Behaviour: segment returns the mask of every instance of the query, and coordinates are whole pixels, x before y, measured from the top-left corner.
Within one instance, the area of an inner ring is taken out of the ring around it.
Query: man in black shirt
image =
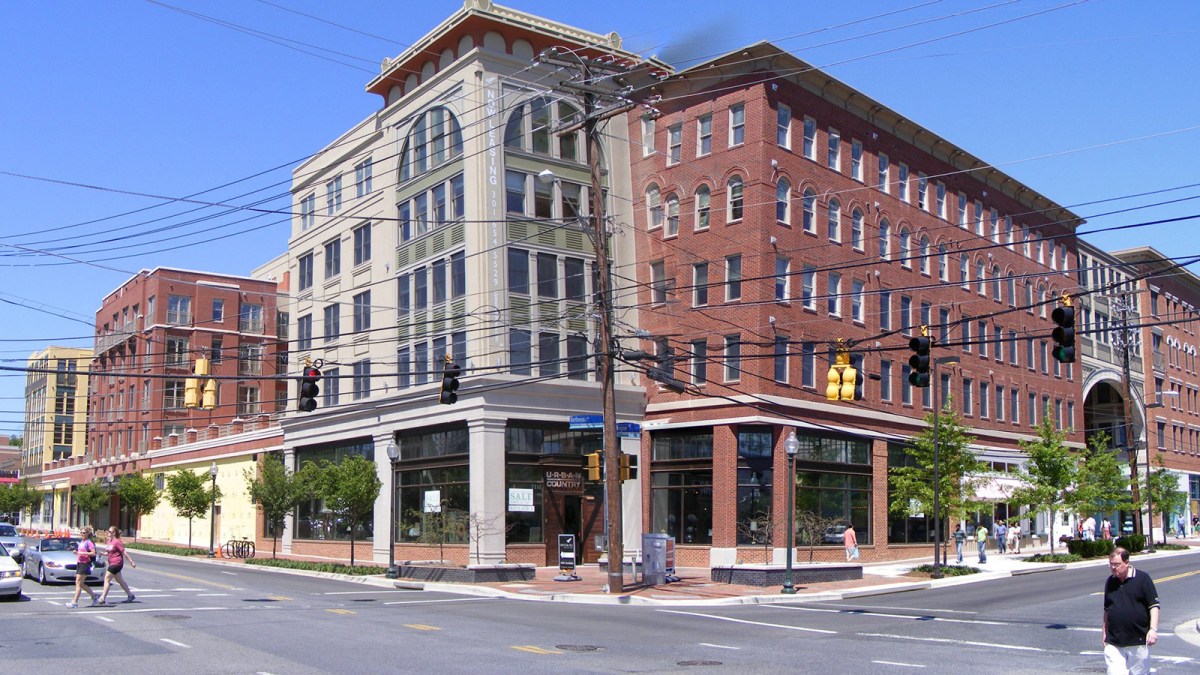
[[[1158,595],[1152,579],[1147,573],[1135,570],[1129,563],[1129,551],[1118,546],[1109,557],[1111,575],[1105,583],[1102,639],[1108,675],[1140,675],[1149,673],[1149,647],[1156,643],[1160,609]]]

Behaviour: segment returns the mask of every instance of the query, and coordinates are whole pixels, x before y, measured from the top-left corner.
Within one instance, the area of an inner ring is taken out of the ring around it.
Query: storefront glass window
[[[294,538],[299,539],[332,540],[350,540],[350,527],[328,509],[321,499],[314,498],[298,505],[296,512],[294,526]],[[374,443],[369,437],[335,444],[297,449],[295,453],[296,465],[299,469],[307,463],[328,460],[336,464],[351,456],[360,456],[370,461],[374,461]],[[373,522],[369,516],[367,521],[356,529],[354,539],[358,541],[370,541],[373,535]]]
[[[431,545],[444,544],[465,544],[468,540],[469,490],[469,466],[464,463],[459,465],[399,471],[399,491],[397,512],[400,525],[398,539],[402,542],[417,542]]]
[[[679,544],[712,544],[712,474],[711,469],[685,471],[655,472],[652,479],[652,532],[670,534]]]

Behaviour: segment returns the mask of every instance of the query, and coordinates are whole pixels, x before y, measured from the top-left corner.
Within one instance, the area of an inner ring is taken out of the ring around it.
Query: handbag
[[[856,560],[859,559],[860,555],[858,546],[854,546],[852,550],[851,557],[851,558]]]

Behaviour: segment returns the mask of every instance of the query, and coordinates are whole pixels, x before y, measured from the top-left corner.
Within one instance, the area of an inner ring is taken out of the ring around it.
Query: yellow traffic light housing
[[[185,383],[184,407],[190,409],[199,407],[200,401],[200,389],[199,378],[186,378]]]
[[[216,380],[209,379],[205,384],[203,388],[202,397],[201,408],[205,410],[211,410],[215,408],[217,404],[217,400],[218,386]]]
[[[599,452],[594,452],[584,455],[584,468],[586,472],[586,478],[590,481],[597,481],[601,480],[601,456]]]
[[[638,464],[638,456],[625,453],[621,453],[619,457],[619,478],[622,482],[637,478]]]
[[[826,398],[831,401],[852,400],[854,391],[853,380],[854,369],[850,365],[850,357],[848,349],[840,341],[836,349],[834,362],[827,373],[828,386],[826,392]],[[844,384],[847,368],[851,373],[849,396],[845,396],[846,389]]]

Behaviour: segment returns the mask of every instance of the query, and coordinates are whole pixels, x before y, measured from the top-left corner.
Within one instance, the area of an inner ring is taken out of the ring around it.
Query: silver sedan
[[[48,538],[41,540],[36,544],[27,548],[22,566],[23,575],[27,577],[35,577],[39,583],[44,585],[52,581],[75,582],[77,555],[75,551],[81,540],[77,538]],[[98,556],[87,579],[88,582],[100,582],[104,573],[104,557]]]
[[[25,542],[17,530],[13,525],[5,523],[0,523],[0,542],[8,551],[15,562],[21,563],[23,559],[26,546]]]

